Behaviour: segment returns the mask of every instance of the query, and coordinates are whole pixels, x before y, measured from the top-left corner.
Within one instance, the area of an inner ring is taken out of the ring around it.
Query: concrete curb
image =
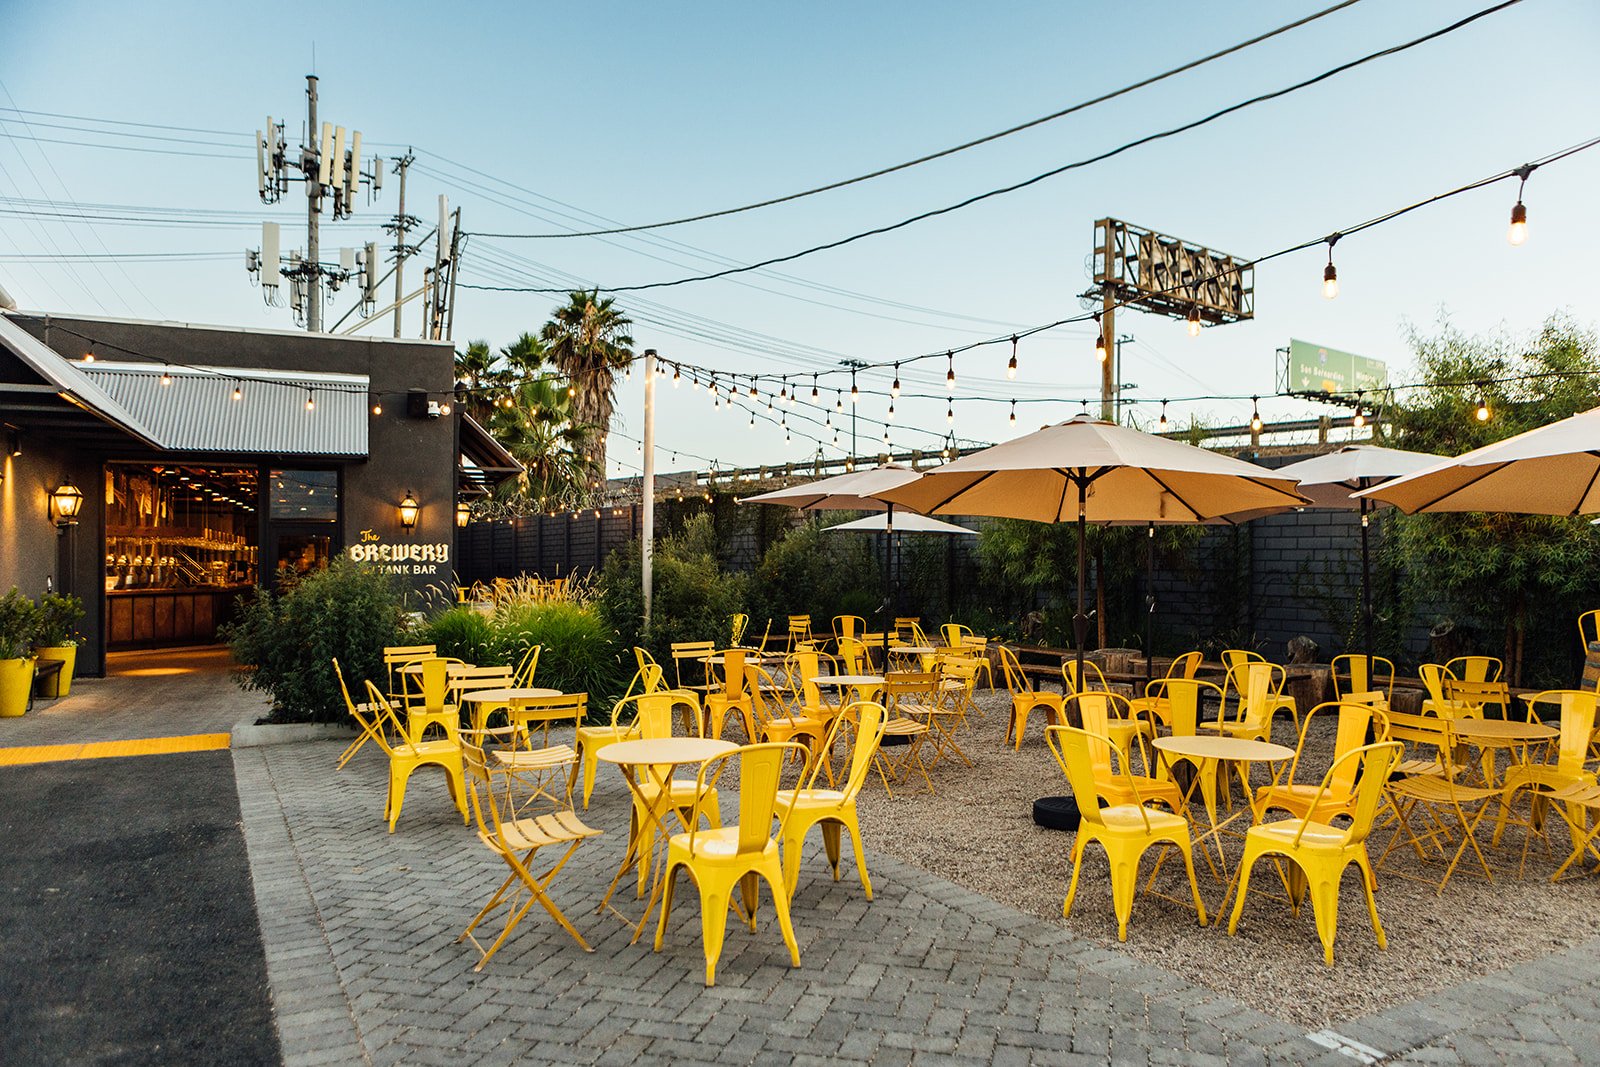
[[[231,746],[236,749],[327,740],[350,740],[355,732],[343,725],[315,723],[257,724],[253,719],[240,722],[233,727],[231,733]]]

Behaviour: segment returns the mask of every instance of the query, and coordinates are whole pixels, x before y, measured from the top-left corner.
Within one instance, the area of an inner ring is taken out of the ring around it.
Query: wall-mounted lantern
[[[470,506],[466,501],[460,501],[456,506],[456,510],[455,514],[457,528],[464,528],[468,525],[470,518]]]
[[[409,532],[415,529],[421,507],[411,491],[407,492],[398,506],[398,517],[401,526]]]
[[[76,525],[83,501],[83,492],[69,481],[57,487],[51,494],[55,507],[58,528]]]

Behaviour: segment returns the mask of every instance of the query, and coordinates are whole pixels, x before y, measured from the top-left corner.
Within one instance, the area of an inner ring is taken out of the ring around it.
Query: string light
[[[842,390],[836,389],[836,401],[835,410],[841,412],[843,411],[842,400]]]
[[[709,388],[710,393],[714,398],[718,398],[720,396],[715,376],[713,375],[710,381]]]
[[[1517,200],[1512,210],[1507,235],[1508,242],[1514,246],[1521,246],[1527,240],[1527,213],[1522,197],[1526,181],[1536,167],[1534,164],[1526,164],[1515,171],[1519,181]]]
[[[1100,314],[1096,313],[1093,317],[1096,327],[1095,350],[1098,362],[1104,364],[1108,358],[1106,340]]]
[[[750,398],[754,399],[758,397],[758,391],[757,378],[752,376],[748,393]]]
[[[1253,411],[1250,426],[1252,433],[1259,433],[1263,425],[1258,406],[1258,397],[1252,396]]]
[[[1339,290],[1337,271],[1332,259],[1333,249],[1341,235],[1336,233],[1329,236],[1326,240],[1328,251],[1328,260],[1323,275],[1323,281],[1322,294],[1325,299],[1331,300],[1337,297]]]
[[[170,371],[170,364],[164,369],[160,379],[160,384],[164,387],[170,387],[173,380]]]
[[[381,400],[375,399],[371,409],[373,416],[381,416],[383,412]]]
[[[1198,336],[1201,329],[1201,320],[1198,306],[1192,306],[1187,315],[1187,331],[1190,338]],[[1102,338],[1099,352],[1102,363],[1107,358],[1103,336]]]
[[[1362,403],[1363,391],[1358,391],[1357,394],[1355,413],[1352,421],[1355,428],[1359,429],[1365,427],[1367,420],[1364,412]]]
[[[1168,428],[1167,405],[1168,401],[1164,399],[1161,402],[1162,406],[1159,421],[1159,427],[1163,432]]]
[[[305,409],[311,412],[314,408],[314,400],[313,393],[309,390],[308,390],[305,402]]]
[[[753,430],[755,427],[755,414],[752,410],[748,424],[749,428]]]
[[[953,424],[953,405],[947,401],[947,412],[946,414],[947,424]]]
[[[813,377],[813,386],[811,392],[811,402],[816,403],[819,399],[819,394],[817,384],[818,375],[814,374]]]
[[[789,401],[789,396],[787,388],[787,376],[785,375],[782,379],[781,389],[779,397],[780,402],[787,404]]]
[[[893,421],[895,414],[895,406],[892,398],[888,407],[886,417],[887,421]]]
[[[882,438],[883,443],[886,447],[890,445],[890,437],[887,428],[885,428]]]
[[[1016,401],[1014,398],[1010,403],[1011,405],[1009,419],[1010,424],[1014,426],[1017,420],[1016,415]]]
[[[953,351],[947,351],[947,389],[953,393],[956,383],[956,377],[953,365]]]
[[[901,389],[899,377],[899,363],[894,363],[894,377],[891,389],[891,398],[898,398]]]
[[[859,391],[856,379],[856,374],[853,370],[850,378],[852,383],[851,390],[852,406],[859,404]]]
[[[450,415],[452,410],[451,405],[447,403],[443,403],[440,407],[440,411],[441,415],[446,416]]]
[[[674,363],[674,373],[672,379],[672,384],[675,389],[681,387],[681,367]]]
[[[242,401],[242,383],[236,382],[235,388],[233,389],[232,398],[235,402]]]
[[[1007,369],[1007,379],[1015,379],[1018,367],[1017,352],[1019,340],[1016,334],[1011,335],[1012,351]]]
[[[1475,415],[1478,422],[1485,422],[1489,420],[1491,413],[1484,396],[1480,392]]]
[[[86,351],[81,361],[85,364],[91,364],[95,362],[95,356],[92,350]]]
[[[691,371],[691,379],[692,391],[698,392],[699,384],[697,374],[697,372]]]

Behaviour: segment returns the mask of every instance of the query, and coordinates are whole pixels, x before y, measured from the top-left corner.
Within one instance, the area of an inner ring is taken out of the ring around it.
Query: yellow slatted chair
[[[516,776],[525,793],[525,804],[543,796],[560,807],[572,808],[572,792],[579,772],[580,757],[574,746],[551,738],[551,727],[572,728],[575,736],[587,716],[587,693],[574,693],[523,699],[508,710],[508,717],[514,729],[515,745],[496,748],[492,755],[507,772]],[[566,781],[562,797],[548,791],[551,785],[564,769]]]
[[[437,656],[437,644],[419,644],[403,646],[386,646],[383,651],[383,655],[387,678],[387,694],[392,701],[401,702],[405,700],[407,691],[405,677],[399,673],[399,668],[419,660]]]
[[[384,813],[391,834],[399,819],[409,778],[414,771],[423,766],[439,766],[445,773],[450,794],[466,824],[468,817],[463,778],[461,747],[459,740],[448,739],[414,742],[410,740],[395,710],[386,697],[371,681],[366,681],[368,701],[381,725],[374,738],[385,750],[389,758],[389,780]]]
[[[1166,725],[1170,720],[1170,713],[1165,686],[1167,682],[1174,680],[1190,680],[1194,678],[1203,659],[1200,651],[1191,651],[1176,657],[1170,665],[1164,677],[1146,683],[1145,695],[1131,700],[1131,707],[1135,713],[1147,713],[1157,724]]]
[[[1422,768],[1390,782],[1387,793],[1395,831],[1376,864],[1381,868],[1390,853],[1402,845],[1410,847],[1420,861],[1448,857],[1449,861],[1435,888],[1440,895],[1470,846],[1487,880],[1493,881],[1492,870],[1476,838],[1477,829],[1488,811],[1488,802],[1501,794],[1499,788],[1467,785],[1459,780],[1454,758],[1456,743],[1452,727],[1453,719],[1430,713],[1403,713],[1392,708],[1386,713],[1391,739],[1434,751],[1434,761],[1418,760],[1411,765]],[[1412,826],[1412,818],[1426,816],[1420,832]],[[1460,840],[1453,854],[1448,850],[1453,836]],[[1400,870],[1393,871],[1399,877],[1413,877]]]
[[[460,705],[465,694],[484,690],[511,688],[515,685],[514,670],[510,665],[494,666],[462,666],[449,672],[447,684],[453,701]],[[475,717],[472,727],[480,729],[487,725],[488,718],[497,710],[504,710],[500,707],[471,701],[470,706]]]
[[[813,641],[812,629],[810,615],[790,615],[787,619],[786,644],[786,652],[794,652],[800,644]]]
[[[1129,780],[1127,794],[1105,795],[1096,752],[1114,747],[1107,736],[1064,725],[1046,727],[1046,741],[1067,778],[1082,815],[1072,849],[1072,873],[1063,904],[1063,917],[1070,917],[1085,850],[1091,842],[1100,844],[1107,854],[1119,941],[1126,941],[1126,931],[1138,885],[1140,860],[1149,849],[1158,845],[1176,847],[1184,860],[1199,924],[1204,926],[1207,921],[1193,866],[1189,823],[1182,814],[1149,808],[1134,782]],[[1126,767],[1126,753],[1120,754],[1121,763]],[[1099,807],[1103,795],[1109,806]]]
[[[706,736],[721,738],[728,714],[737,712],[744,726],[747,740],[754,740],[755,730],[750,694],[748,690],[747,653],[742,649],[730,649],[715,654],[721,661],[722,681],[720,687],[709,693],[704,701],[708,722]]]
[[[375,741],[384,748],[384,741],[380,738],[381,724],[371,704],[354,702],[344,678],[338,661],[335,657],[332,662],[347,711],[359,730],[359,736],[347,746],[336,762],[336,769],[341,770],[368,741]]]
[[[517,818],[504,793],[498,769],[492,765],[482,745],[486,738],[509,739],[513,727],[470,734],[461,742],[468,788],[481,842],[510,868],[510,873],[456,941],[470,940],[481,956],[473,970],[481,971],[537,901],[586,953],[593,950],[548,894],[549,886],[583,841],[602,832],[585,825],[570,808],[527,818]],[[472,933],[493,910],[503,905],[507,913],[506,924],[494,942],[485,948]],[[567,845],[561,857],[545,871],[535,875],[533,868],[535,854],[544,847]]]
[[[715,642],[707,641],[674,642],[669,647],[675,670],[675,689],[690,689],[703,694],[708,694],[716,688],[712,662],[716,652]],[[687,681],[685,677],[686,666],[689,676]]]
[[[1309,893],[1326,966],[1333,965],[1339,889],[1344,871],[1354,864],[1358,869],[1378,947],[1386,949],[1386,938],[1378,914],[1374,892],[1376,881],[1366,845],[1391,767],[1403,748],[1398,742],[1381,742],[1352,749],[1335,761],[1324,778],[1322,790],[1330,794],[1339,788],[1337,782],[1359,776],[1350,824],[1342,829],[1306,818],[1296,818],[1255,825],[1248,830],[1237,895],[1227,931],[1234,935],[1248,895],[1252,867],[1263,857],[1279,857],[1291,863],[1286,879],[1292,909],[1297,915],[1301,901]],[[1311,811],[1323,808],[1323,797],[1313,795],[1309,805]]]
[[[928,644],[920,624],[920,617],[901,616],[894,618],[894,635],[904,643],[920,646]]]
[[[1508,820],[1509,810],[1517,793],[1525,790],[1530,793],[1533,809],[1529,820],[1534,829],[1538,829],[1542,821],[1543,808],[1551,795],[1559,791],[1600,784],[1594,770],[1587,764],[1590,741],[1595,729],[1597,696],[1593,690],[1546,690],[1529,699],[1530,716],[1536,716],[1541,706],[1559,710],[1559,732],[1556,761],[1552,764],[1514,761],[1503,776],[1496,825],[1492,843],[1498,845]]]
[[[1446,672],[1460,682],[1471,684],[1496,683],[1503,679],[1503,661],[1494,657],[1479,655],[1468,655],[1453,658],[1444,664]],[[1501,699],[1487,701],[1501,706],[1500,718],[1506,717],[1511,708]],[[1503,692],[1495,694],[1509,699]],[[1482,701],[1479,705],[1480,715]]]
[[[1396,672],[1394,661],[1383,657],[1352,654],[1334,657],[1330,664],[1336,699],[1343,700],[1352,694],[1380,691],[1391,700]]]
[[[1295,700],[1283,692],[1283,685],[1281,681],[1271,694],[1271,708],[1268,715],[1275,718],[1279,711],[1288,711],[1296,733],[1300,728],[1299,715]],[[1255,651],[1234,649],[1221,652],[1221,658],[1230,675],[1235,668],[1247,663],[1268,663],[1265,657]],[[1242,672],[1237,676],[1242,680],[1246,675]]]
[[[704,795],[728,766],[737,760],[739,777],[739,819],[736,825],[700,830],[697,810],[688,832],[674,834],[669,840],[664,894],[653,948],[661,950],[671,910],[678,872],[687,869],[699,889],[707,987],[714,985],[716,967],[721,954],[733,891],[738,887],[751,931],[756,931],[759,882],[765,881],[773,898],[777,919],[794,968],[800,966],[800,957],[790,918],[788,889],[784,879],[779,843],[787,828],[787,815],[777,812],[776,797],[784,763],[790,756],[806,757],[805,747],[794,742],[748,745],[706,762],[695,779],[697,792]],[[775,816],[780,820],[776,838],[771,831]]]
[[[858,871],[867,900],[872,900],[872,888],[866,865],[858,820],[856,799],[864,785],[883,732],[887,711],[877,702],[853,702],[835,721],[826,743],[830,748],[847,727],[855,732],[849,770],[840,789],[820,788],[816,779],[823,760],[814,760],[809,773],[795,789],[779,790],[776,797],[776,816],[785,823],[781,837],[786,885],[791,897],[797,887],[803,844],[812,827],[821,826],[825,851],[836,882],[840,880],[841,832],[849,832]]]
[[[1183,810],[1183,792],[1175,782],[1150,772],[1155,769],[1142,732],[1122,732],[1127,739],[1119,742],[1111,728],[1124,725],[1128,701],[1117,693],[1089,692],[1068,696],[1067,709],[1077,709],[1084,730],[1096,737],[1109,737],[1113,743],[1108,747],[1091,740],[1090,751],[1095,760],[1097,790],[1112,803],[1136,803],[1161,802],[1177,813]],[[1138,746],[1145,774],[1136,774],[1126,759],[1134,751],[1131,746]]]
[[[1366,703],[1331,701],[1313,707],[1303,719],[1299,742],[1287,775],[1280,783],[1260,786],[1256,791],[1257,809],[1263,812],[1274,809],[1285,811],[1295,818],[1326,824],[1339,816],[1353,817],[1360,797],[1357,787],[1358,762],[1342,759],[1345,755],[1365,746],[1370,732],[1376,741],[1388,741],[1387,717],[1383,712]],[[1320,723],[1319,714],[1336,718],[1332,765],[1334,770],[1325,774],[1317,786],[1300,779],[1301,764],[1313,724]]]
[[[1023,671],[1019,660],[1014,651],[1001,644],[998,648],[1003,677],[1011,696],[1012,710],[1005,740],[1008,744],[1014,741],[1015,749],[1019,752],[1027,723],[1035,711],[1044,711],[1047,725],[1058,725],[1064,723],[1063,694],[1046,692],[1035,688],[1032,679]]]
[[[939,674],[931,672],[889,672],[884,675],[883,702],[887,710],[882,737],[873,757],[873,762],[888,795],[893,796],[891,783],[908,779],[913,769],[921,774],[930,794],[935,792],[927,767],[921,757],[921,748],[931,729],[927,721],[929,714],[937,714]],[[887,750],[905,749],[898,760],[892,759]]]
[[[589,804],[598,770],[598,751],[631,735],[631,724],[618,725],[617,710],[625,702],[642,693],[653,693],[662,689],[662,670],[654,661],[641,661],[640,668],[633,677],[623,695],[614,707],[610,722],[604,725],[580,725],[576,732],[576,744],[581,758],[582,792],[583,806],[586,810]],[[636,652],[648,657],[648,653],[636,648]]]

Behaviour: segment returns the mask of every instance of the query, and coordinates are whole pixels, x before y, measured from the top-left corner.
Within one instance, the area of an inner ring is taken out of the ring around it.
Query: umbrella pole
[[[1369,516],[1369,503],[1365,497],[1360,497],[1359,502],[1361,533],[1362,576],[1362,610],[1364,634],[1364,655],[1366,659],[1367,675],[1370,687],[1372,677],[1373,635],[1373,615],[1370,591]]]
[[[893,555],[893,504],[889,503],[887,507],[884,539],[885,551],[885,596],[882,611],[882,639],[883,668],[886,673],[889,667],[889,630],[892,619],[892,605],[894,586]]]
[[[1078,482],[1078,570],[1077,611],[1073,619],[1076,650],[1076,690],[1083,691],[1085,647],[1088,632],[1089,618],[1085,611],[1087,593],[1086,588],[1087,555],[1086,538],[1086,481],[1080,478]]]
[[[1155,528],[1153,522],[1148,525],[1147,538],[1146,596],[1147,608],[1145,647],[1147,686],[1147,694],[1153,679],[1153,627],[1156,608],[1156,599],[1154,589],[1155,558],[1154,547]]]

